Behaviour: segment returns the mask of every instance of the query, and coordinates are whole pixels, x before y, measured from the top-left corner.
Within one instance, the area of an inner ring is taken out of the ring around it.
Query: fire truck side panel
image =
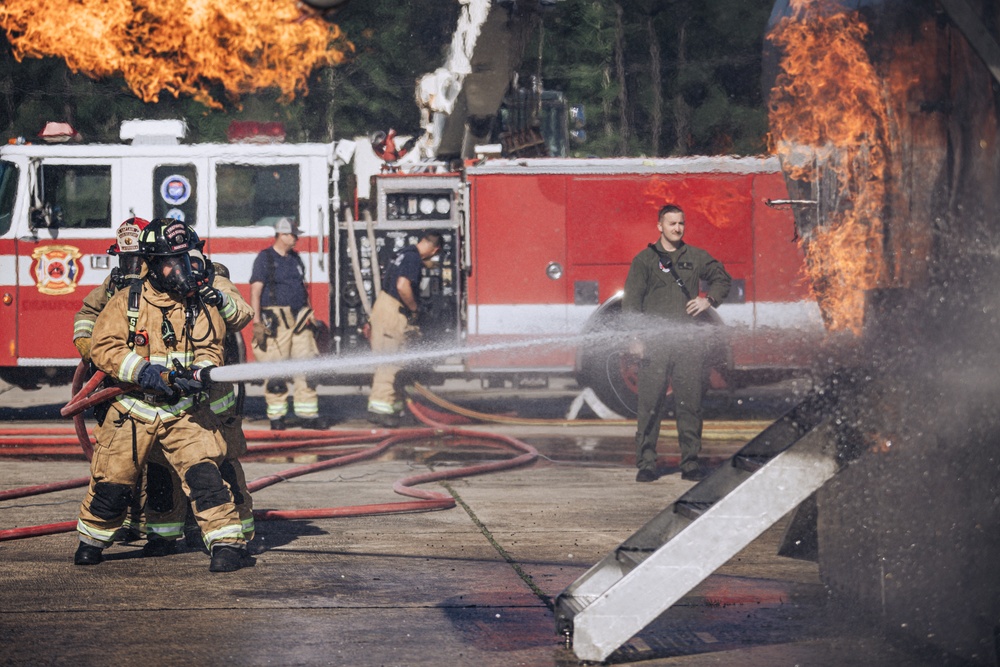
[[[470,175],[472,268],[469,280],[469,343],[473,346],[529,337],[557,337],[577,332],[570,320],[568,286],[565,276],[567,223],[566,182],[563,175],[524,176],[513,174]],[[556,345],[470,356],[466,363],[472,371],[509,370],[513,367],[536,370],[571,370],[574,354],[564,346]]]
[[[753,303],[753,336],[734,339],[734,359],[738,366],[763,368],[803,367],[809,364],[815,348],[816,337],[822,335],[823,328],[818,307],[812,297],[804,271],[804,254],[797,239],[792,211],[786,207],[774,208],[763,205],[764,201],[788,199],[787,189],[781,173],[757,174],[753,184],[754,213],[753,222],[754,246],[754,273],[753,290],[748,290],[748,300]]]
[[[773,208],[760,204],[766,200],[777,200],[789,197],[782,174],[760,174],[753,179],[753,199],[756,204],[753,209],[754,254],[756,281],[752,298],[759,302],[799,302],[805,300],[812,300],[807,280],[803,272],[804,255],[798,242],[792,212],[788,209]]]
[[[0,367],[13,365],[16,361],[17,343],[18,306],[16,279],[18,267],[18,257],[16,252],[17,242],[12,239],[1,239],[0,244],[0,298],[4,299],[0,305]]]
[[[655,242],[659,234],[656,224],[658,210],[666,202],[677,203],[685,210],[687,240],[694,245],[705,248],[724,264],[737,280],[747,281],[751,276],[751,232],[752,202],[749,195],[752,176],[729,174],[649,176],[638,175],[573,177],[570,183],[567,200],[568,216],[572,221],[573,233],[569,235],[569,279],[577,286],[582,281],[597,282],[597,290],[574,287],[575,305],[599,305],[622,289],[632,258],[649,243]],[[589,296],[589,301],[581,303],[581,298]]]
[[[5,357],[5,363],[37,368],[40,374],[52,374],[55,367],[72,368],[79,359],[72,342],[73,317],[85,295],[108,276],[111,264],[106,253],[109,243],[112,216],[120,213],[122,162],[114,156],[97,156],[64,157],[45,160],[38,169],[26,159],[15,160],[21,169],[18,196],[8,236],[15,241],[12,250],[17,256],[13,287],[17,319],[13,329],[13,354]],[[32,191],[36,191],[45,204],[62,203],[51,215],[61,217],[61,226],[32,230],[29,225],[29,204]]]

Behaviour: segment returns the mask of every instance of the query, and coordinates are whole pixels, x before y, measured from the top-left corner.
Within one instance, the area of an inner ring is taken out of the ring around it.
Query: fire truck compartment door
[[[470,334],[484,336],[558,335],[577,332],[568,328],[568,304],[572,304],[573,286],[562,272],[552,268],[554,264],[561,267],[566,265],[566,226],[565,179],[557,175],[537,175],[496,174],[472,178],[473,215],[472,238],[474,256],[470,280]]]

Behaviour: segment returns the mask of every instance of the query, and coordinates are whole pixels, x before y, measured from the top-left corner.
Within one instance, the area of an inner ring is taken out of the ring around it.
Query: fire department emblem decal
[[[52,245],[38,247],[33,251],[30,271],[41,294],[60,295],[74,292],[83,272],[81,260],[82,255],[78,248],[65,245]]]
[[[179,206],[187,202],[192,193],[190,181],[182,175],[175,174],[167,177],[162,181],[160,188],[160,194],[163,201],[172,206]]]

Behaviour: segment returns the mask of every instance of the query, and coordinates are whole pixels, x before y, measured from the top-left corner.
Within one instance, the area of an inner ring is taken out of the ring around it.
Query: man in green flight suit
[[[720,303],[728,294],[732,281],[722,264],[704,250],[684,243],[685,219],[683,210],[675,204],[667,204],[659,210],[657,225],[660,235],[656,243],[650,244],[633,259],[625,284],[622,308],[626,315],[643,315],[641,329],[630,343],[629,352],[640,357],[638,396],[636,482],[649,482],[657,479],[656,446],[668,386],[673,388],[683,480],[699,481],[707,475],[698,460],[701,444],[702,422],[701,404],[705,378],[705,358],[710,337],[700,325],[699,316]],[[705,296],[699,294],[700,281],[708,285]]]

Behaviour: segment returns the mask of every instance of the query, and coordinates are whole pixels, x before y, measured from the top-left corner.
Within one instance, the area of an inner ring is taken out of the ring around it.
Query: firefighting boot
[[[183,529],[184,533],[184,541],[186,546],[192,549],[196,549],[201,550],[207,553],[207,549],[202,534],[201,529],[194,517],[193,512],[189,505],[187,512]]]
[[[209,569],[212,572],[230,572],[238,570],[244,567],[252,566],[254,562],[246,547],[227,544],[213,546],[211,561]]]
[[[77,565],[95,565],[103,562],[103,549],[95,546],[80,542],[74,556],[74,563]]]
[[[367,420],[371,423],[388,428],[397,428],[400,424],[400,416],[396,414],[386,414],[369,410],[367,414]]]
[[[176,540],[172,540],[154,537],[148,538],[142,549],[142,557],[163,557],[174,553],[176,548]]]

